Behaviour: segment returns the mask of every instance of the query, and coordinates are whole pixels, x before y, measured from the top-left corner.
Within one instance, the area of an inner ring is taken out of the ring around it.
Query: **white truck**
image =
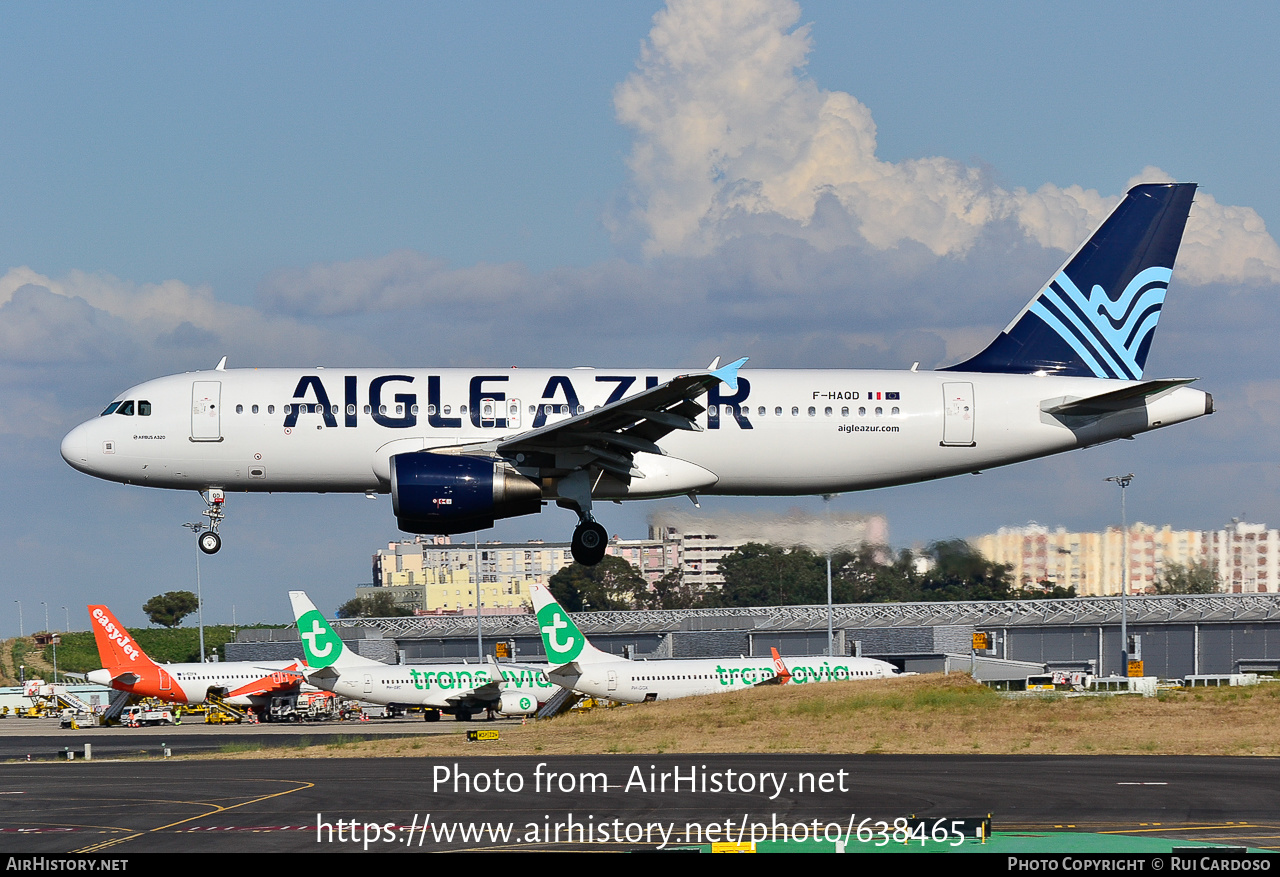
[[[120,716],[121,724],[132,727],[164,725],[162,724],[175,725],[173,712],[167,708],[150,708],[139,705],[134,705],[125,709]]]

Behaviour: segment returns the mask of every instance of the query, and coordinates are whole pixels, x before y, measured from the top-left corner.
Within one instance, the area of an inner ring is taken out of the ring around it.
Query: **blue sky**
[[[23,5],[7,9],[0,54],[0,372],[0,559],[11,600],[22,599],[29,631],[40,601],[73,610],[102,600],[135,625],[148,596],[194,583],[194,548],[181,523],[199,517],[197,497],[99,483],[68,468],[56,453],[60,437],[128,385],[161,374],[211,366],[225,353],[235,365],[552,365],[701,366],[717,354],[767,366],[930,367],[960,360],[991,338],[1137,177],[1191,179],[1202,186],[1148,368],[1149,375],[1199,375],[1220,406],[1215,417],[1126,442],[962,479],[837,498],[841,510],[884,511],[899,546],[1035,521],[1084,529],[1115,522],[1119,502],[1102,477],[1134,470],[1130,517],[1185,528],[1216,528],[1235,515],[1280,526],[1274,436],[1280,400],[1273,305],[1280,282],[1280,253],[1266,227],[1280,214],[1273,145],[1280,140],[1272,5],[1114,4],[795,4],[762,1],[721,4],[269,4]],[[201,565],[211,619],[285,619],[287,588],[305,586],[327,612],[369,576],[369,554],[397,534],[388,501],[338,496],[233,497],[224,551]],[[502,538],[567,538],[573,516],[556,509],[497,527]],[[649,504],[606,509],[610,531],[641,537]],[[714,509],[819,507],[818,499],[708,501]]]

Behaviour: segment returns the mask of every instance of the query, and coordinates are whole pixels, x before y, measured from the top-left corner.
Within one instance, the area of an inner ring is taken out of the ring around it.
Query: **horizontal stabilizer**
[[[1191,383],[1198,379],[1192,378],[1183,379],[1166,379],[1145,381],[1117,390],[1071,401],[1061,401],[1051,400],[1056,403],[1042,409],[1045,413],[1057,416],[1096,416],[1133,407],[1156,395]]]
[[[335,668],[331,666],[315,670],[307,671],[306,676],[309,681],[314,680],[331,680],[336,681],[340,679],[343,674]]]

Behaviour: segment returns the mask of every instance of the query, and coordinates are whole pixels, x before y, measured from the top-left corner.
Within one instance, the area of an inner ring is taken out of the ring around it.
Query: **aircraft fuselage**
[[[552,681],[586,695],[627,703],[638,703],[728,692],[768,684],[779,675],[769,658],[739,659],[698,659],[639,661],[621,660],[596,663],[572,664],[554,669],[548,675]],[[898,673],[893,665],[875,659],[844,656],[787,658],[786,663],[790,676],[787,684],[865,680],[894,677]]]
[[[555,423],[669,380],[678,373],[670,370],[574,369],[411,370],[331,369],[206,370],[151,380],[127,390],[101,415],[76,427],[62,442],[62,454],[73,467],[100,478],[150,487],[237,492],[390,492],[390,458],[397,454],[490,442]],[[592,492],[596,498],[637,499],[688,493],[732,495],[799,495],[850,491],[923,481],[1025,460],[1132,435],[1210,413],[1209,394],[1183,385],[1091,417],[1048,414],[1054,405],[1134,386],[1139,382],[1064,376],[889,370],[742,370],[735,391],[722,384],[709,389],[696,422],[703,431],[676,431],[660,442],[665,455],[636,453],[635,465],[646,477],[598,479]],[[543,467],[543,499],[556,499],[556,482]],[[510,464],[537,480],[540,472],[517,457]]]

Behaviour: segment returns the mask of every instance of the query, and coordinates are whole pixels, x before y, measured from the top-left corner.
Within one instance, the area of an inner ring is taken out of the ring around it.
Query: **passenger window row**
[[[725,416],[750,416],[749,406],[713,405],[708,408],[708,417],[719,418],[722,406]],[[529,405],[529,413],[534,414],[542,407],[547,414],[570,414],[570,405],[547,405],[543,406]],[[133,414],[133,401],[113,403],[104,413]],[[378,413],[382,415],[393,414],[401,417],[404,413],[404,405],[398,403],[394,406],[380,405]],[[298,413],[322,413],[322,406],[318,403],[298,403]],[[150,402],[140,401],[138,413],[145,416],[151,414]],[[822,416],[829,417],[835,416],[835,409],[829,405],[822,409]],[[756,410],[757,417],[768,417],[768,408],[760,405]],[[869,408],[860,405],[855,413],[860,417],[868,416]],[[815,406],[807,406],[808,417],[817,417],[819,409]],[[885,410],[881,405],[873,408],[874,417],[885,416]],[[347,404],[346,415],[354,415],[358,412],[355,404]],[[851,410],[847,405],[840,409],[840,417],[851,417]],[[434,416],[437,412],[437,405],[426,405],[426,414]],[[897,405],[888,410],[888,416],[898,416],[902,412]],[[784,407],[776,406],[773,410],[773,416],[782,417],[785,411]],[[791,406],[790,415],[796,417],[801,416],[801,407]],[[282,405],[282,412],[287,415],[293,412],[294,405]],[[331,405],[331,413],[336,416],[343,412],[339,405]],[[419,413],[419,405],[410,405],[410,413],[416,417]],[[446,415],[453,413],[450,405],[443,405],[440,410]],[[260,414],[260,405],[250,405],[251,414]],[[238,415],[246,411],[244,404],[237,404],[235,410]],[[370,405],[363,405],[363,414],[368,415],[373,412]],[[275,414],[275,405],[267,405],[266,414]],[[467,414],[467,406],[459,406],[459,413]],[[575,411],[579,414],[583,413],[584,407],[579,405]]]
[[[725,415],[746,416],[750,414],[750,410],[748,406],[737,407],[732,405],[723,405]],[[719,406],[712,405],[708,410],[708,416],[714,418],[720,416]],[[818,407],[808,405],[807,412],[808,417],[818,417]],[[823,417],[834,417],[834,407],[826,406],[822,412]],[[764,417],[768,416],[768,409],[764,406],[759,406],[756,411],[758,417]],[[773,416],[780,417],[784,416],[785,409],[781,406],[776,406],[773,411]],[[801,415],[801,409],[798,405],[790,408],[790,416],[797,417]],[[840,409],[840,417],[851,417],[851,409],[846,406]],[[857,416],[863,417],[868,415],[868,407],[860,406],[857,410]],[[874,416],[885,416],[885,409],[881,406],[875,406],[874,411]],[[902,414],[898,406],[893,406],[888,413],[891,417]]]

